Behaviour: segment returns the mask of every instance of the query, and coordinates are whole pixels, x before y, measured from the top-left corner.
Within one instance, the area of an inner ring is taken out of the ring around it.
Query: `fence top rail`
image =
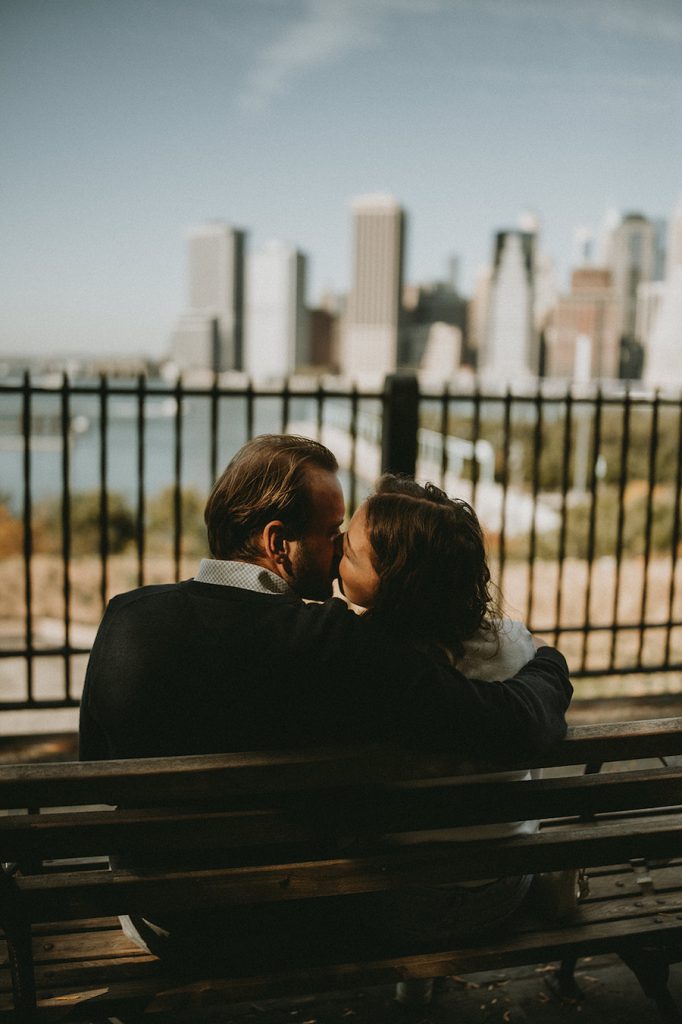
[[[231,753],[157,758],[138,758],[116,761],[10,765],[0,767],[0,806],[7,808],[35,805],[55,806],[81,802],[118,803],[147,797],[150,779],[159,794],[215,798],[217,792],[241,794],[327,788],[331,786],[390,783],[406,779],[428,779],[461,774],[462,764],[454,755],[417,753],[389,747],[366,747],[291,751]],[[657,757],[682,753],[682,717],[572,727],[564,740],[522,766],[497,765],[493,770],[509,767],[548,767]]]
[[[154,397],[246,397],[259,398],[300,397],[359,398],[369,400],[381,400],[385,394],[384,385],[360,385],[348,379],[290,377],[274,383],[255,382],[245,376],[240,380],[225,380],[215,375],[200,382],[180,376],[176,381],[166,381],[144,374],[124,380],[119,377],[100,375],[80,380],[71,378],[66,374],[60,375],[59,381],[42,382],[33,380],[27,371],[22,380],[0,381],[0,394],[45,394],[58,395],[64,392],[75,395],[128,395],[135,394]],[[682,396],[679,389],[666,390],[627,386],[617,382],[590,382],[583,384],[567,381],[538,381],[532,384],[484,385],[475,379],[471,381],[446,382],[442,387],[419,381],[419,397],[424,400],[444,401],[448,404],[459,400],[520,403],[538,401],[544,404],[561,404],[569,399],[575,404],[621,405],[625,402],[632,406],[657,404],[679,406]]]

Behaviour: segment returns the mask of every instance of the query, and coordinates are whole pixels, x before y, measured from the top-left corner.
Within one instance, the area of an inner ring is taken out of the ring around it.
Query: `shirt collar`
[[[263,567],[252,563],[229,560],[209,559],[205,558],[201,560],[200,566],[194,579],[199,582],[235,587],[261,593],[295,595],[291,587],[278,575]]]

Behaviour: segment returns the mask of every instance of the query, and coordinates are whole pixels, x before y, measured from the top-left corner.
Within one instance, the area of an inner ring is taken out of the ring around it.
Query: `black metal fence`
[[[510,612],[566,650],[575,676],[682,670],[682,590],[679,579],[680,499],[682,480],[682,399],[629,390],[571,389],[539,385],[535,390],[480,391],[476,385],[458,390],[420,391],[415,377],[394,376],[377,391],[293,381],[275,390],[244,382],[227,386],[217,378],[201,385],[153,380],[39,381],[26,376],[0,385],[0,570],[4,573],[0,641],[0,709],[55,708],[77,705],[86,658],[98,619],[112,593],[147,583],[190,575],[203,552],[201,509],[211,483],[229,457],[248,438],[265,431],[298,432],[323,439],[339,457],[350,513],[383,468],[414,474],[472,501],[488,535],[491,568]]]

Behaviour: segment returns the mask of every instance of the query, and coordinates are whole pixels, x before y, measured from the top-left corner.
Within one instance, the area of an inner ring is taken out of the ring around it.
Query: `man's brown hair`
[[[318,467],[334,473],[338,470],[338,463],[332,452],[320,443],[300,436],[267,434],[256,437],[248,442],[237,452],[215,484],[207,502],[204,515],[211,554],[218,559],[246,559],[255,557],[260,552],[254,539],[270,521],[279,520],[283,521],[289,539],[298,540],[304,533],[313,513],[307,478],[308,467]]]

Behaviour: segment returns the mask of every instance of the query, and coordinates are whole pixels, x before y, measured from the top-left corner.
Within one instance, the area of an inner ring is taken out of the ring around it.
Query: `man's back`
[[[461,744],[464,756],[472,742],[494,757],[508,755],[521,738],[525,748],[550,742],[564,734],[563,712],[570,698],[570,685],[562,655],[548,650],[508,689],[509,695],[501,702],[494,688],[479,685],[384,636],[336,600],[308,606],[292,595],[266,594],[190,580],[182,583],[143,588],[113,599],[102,622],[89,663],[81,710],[81,759],[174,755],[389,740],[437,748]]]

